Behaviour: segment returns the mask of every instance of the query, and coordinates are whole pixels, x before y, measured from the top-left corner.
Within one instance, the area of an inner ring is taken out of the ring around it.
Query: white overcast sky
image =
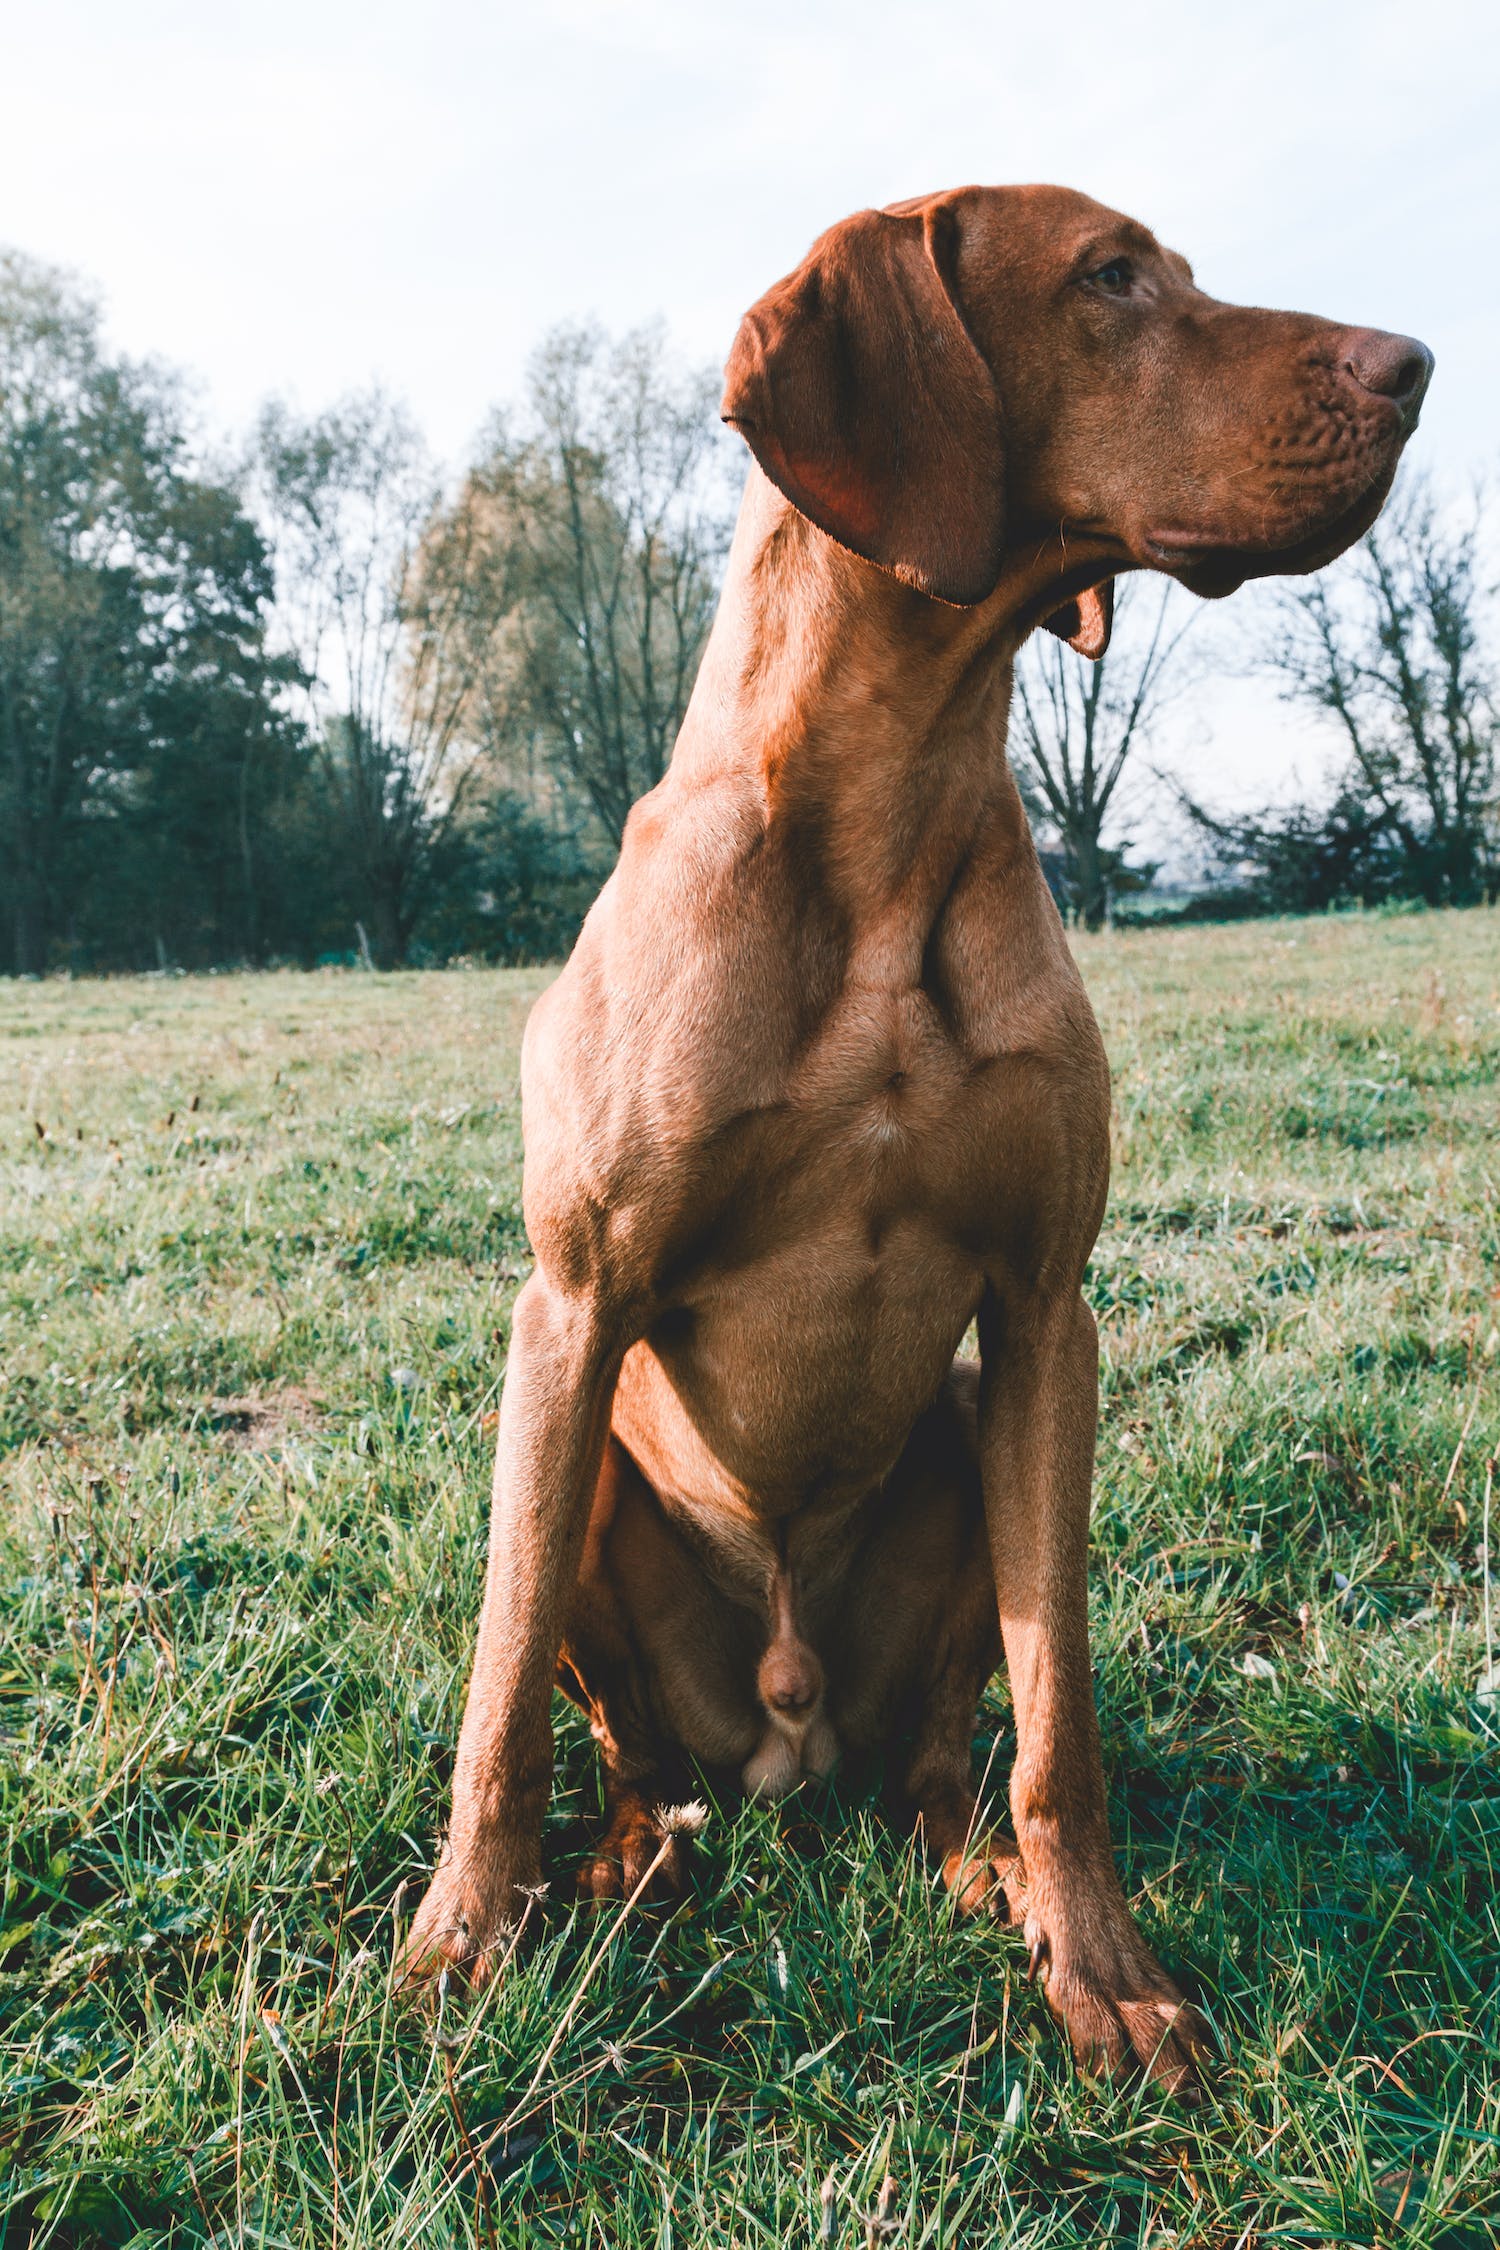
[[[660,313],[692,356],[722,361],[741,311],[834,218],[864,205],[965,181],[1062,180],[1132,212],[1189,255],[1212,292],[1415,332],[1435,349],[1439,368],[1416,447],[1452,479],[1500,462],[1494,418],[1500,357],[1500,13],[1477,0],[1137,0],[926,0],[761,0],[716,8],[709,0],[488,0],[213,0],[0,0],[0,241],[77,270],[101,290],[112,340],[196,373],[209,428],[237,432],[272,390],[312,407],[375,377],[410,401],[439,454],[460,459],[492,402],[516,390],[531,346],[555,320],[594,313],[617,329]]]

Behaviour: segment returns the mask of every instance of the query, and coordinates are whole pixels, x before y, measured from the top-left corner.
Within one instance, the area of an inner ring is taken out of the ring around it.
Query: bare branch
[[[1124,875],[1124,848],[1105,843],[1105,829],[1125,771],[1170,690],[1181,678],[1180,651],[1189,620],[1171,629],[1172,587],[1153,599],[1124,584],[1117,593],[1115,638],[1104,659],[1089,665],[1048,634],[1034,636],[1017,665],[1012,718],[1012,760],[1022,792],[1041,828],[1055,832],[1068,904],[1091,927],[1103,921]],[[1153,600],[1149,617],[1142,622],[1143,604]]]

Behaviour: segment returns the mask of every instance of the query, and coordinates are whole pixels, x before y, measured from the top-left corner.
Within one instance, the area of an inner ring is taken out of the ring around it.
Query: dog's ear
[[[1004,470],[999,403],[993,376],[966,327],[952,284],[959,222],[951,203],[935,198],[914,211],[860,213],[821,236],[799,268],[769,291],[744,318],[727,365],[722,417],[742,433],[766,475],[802,513],[839,543],[927,594],[953,604],[974,605],[994,591],[1004,548]]]
[[[1099,585],[1064,603],[1043,621],[1046,628],[1064,640],[1080,654],[1096,662],[1104,656],[1110,643],[1114,611],[1114,581],[1107,578]]]

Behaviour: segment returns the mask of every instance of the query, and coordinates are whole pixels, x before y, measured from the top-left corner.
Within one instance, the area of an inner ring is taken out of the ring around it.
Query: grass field
[[[1493,2243],[1500,2211],[1500,1691],[1484,1545],[1500,1410],[1500,915],[1480,913],[1127,933],[1079,946],[1116,1069],[1115,1195],[1091,1279],[1107,1362],[1094,1565],[1095,1640],[1115,1836],[1129,1891],[1162,1958],[1210,2012],[1227,2052],[1216,2104],[1201,2115],[1076,2074],[1008,1936],[958,1925],[872,1796],[711,1814],[691,1903],[667,1920],[569,1911],[569,1860],[598,1801],[588,1738],[562,1718],[544,1940],[475,2014],[426,2024],[391,2001],[391,1944],[435,1848],[478,1594],[489,1457],[511,1298],[528,1260],[519,1208],[517,1040],[542,972],[291,976],[0,987],[0,1784],[8,1872],[0,1924],[0,2244],[363,2245],[1200,2244]],[[1004,1772],[1010,1729],[997,1684],[978,1750]]]

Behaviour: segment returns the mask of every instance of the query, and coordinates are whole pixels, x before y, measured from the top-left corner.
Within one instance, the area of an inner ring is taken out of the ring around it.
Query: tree
[[[0,257],[0,893],[10,965],[24,974],[45,970],[60,936],[88,923],[118,950],[129,916],[134,951],[148,935],[163,946],[161,914],[169,895],[160,864],[132,883],[128,836],[140,841],[144,778],[186,739],[213,738],[222,763],[244,769],[266,723],[263,604],[270,587],[264,550],[232,491],[193,474],[176,391],[160,372],[106,356],[93,303],[63,276],[12,253]],[[254,873],[241,854],[243,879],[253,893]]]
[[[97,776],[64,851],[67,957],[81,964],[110,966],[166,959],[197,967],[228,959],[258,960],[283,946],[304,912],[286,880],[278,823],[287,803],[306,790],[310,776],[306,739],[277,709],[282,674],[263,644],[271,578],[263,545],[232,492],[211,484],[184,484],[162,533],[180,544],[174,574],[195,579],[192,600],[175,603],[160,632],[147,629],[136,729],[128,766]]]
[[[460,723],[494,617],[482,613],[486,579],[475,567],[475,530],[463,517],[442,510],[440,486],[415,427],[404,410],[373,390],[304,420],[277,402],[264,409],[257,431],[254,477],[275,547],[280,634],[293,655],[335,822],[334,846],[347,861],[357,913],[378,964],[389,967],[405,959],[433,868],[469,781],[474,754]]]
[[[497,419],[453,513],[488,553],[488,583],[503,623],[469,674],[465,723],[512,782],[560,803],[583,802],[605,840],[618,847],[632,803],[661,779],[687,703],[712,618],[732,513],[729,458],[716,417],[717,381],[706,371],[675,371],[659,329],[643,329],[613,344],[596,328],[563,327],[546,341],[532,362],[525,413]]]
[[[1103,839],[1129,759],[1148,735],[1170,683],[1186,625],[1169,629],[1172,587],[1146,598],[1126,580],[1116,588],[1114,632],[1108,652],[1096,662],[1080,659],[1064,642],[1044,633],[1032,636],[1017,665],[1010,748],[1022,795],[1045,843],[1050,829],[1061,857],[1061,886],[1065,905],[1090,930],[1103,925],[1117,896],[1150,877],[1127,866],[1128,843],[1109,848]]]
[[[1478,494],[1467,517],[1439,506],[1429,486],[1413,479],[1352,555],[1318,578],[1277,592],[1261,666],[1279,682],[1285,698],[1332,722],[1343,755],[1322,798],[1235,815],[1219,814],[1183,793],[1184,805],[1218,862],[1217,897],[1232,892],[1241,911],[1305,911],[1398,898],[1457,903],[1500,895],[1500,722],[1494,661],[1495,591],[1485,580],[1480,547],[1482,513]]]
[[[440,959],[461,955],[513,963],[555,960],[568,953],[600,884],[599,865],[573,834],[538,813],[524,798],[500,784],[477,789],[467,796],[460,816],[447,833],[434,865],[430,901],[422,918],[422,940]]]
[[[1500,885],[1500,706],[1492,648],[1496,622],[1492,592],[1485,585],[1479,548],[1482,512],[1479,494],[1466,518],[1438,506],[1428,484],[1413,478],[1343,567],[1287,589],[1277,603],[1277,633],[1266,658],[1287,699],[1332,717],[1348,753],[1326,819],[1347,825],[1353,812],[1374,846],[1350,874],[1354,895],[1399,891],[1434,904],[1495,896]]]

